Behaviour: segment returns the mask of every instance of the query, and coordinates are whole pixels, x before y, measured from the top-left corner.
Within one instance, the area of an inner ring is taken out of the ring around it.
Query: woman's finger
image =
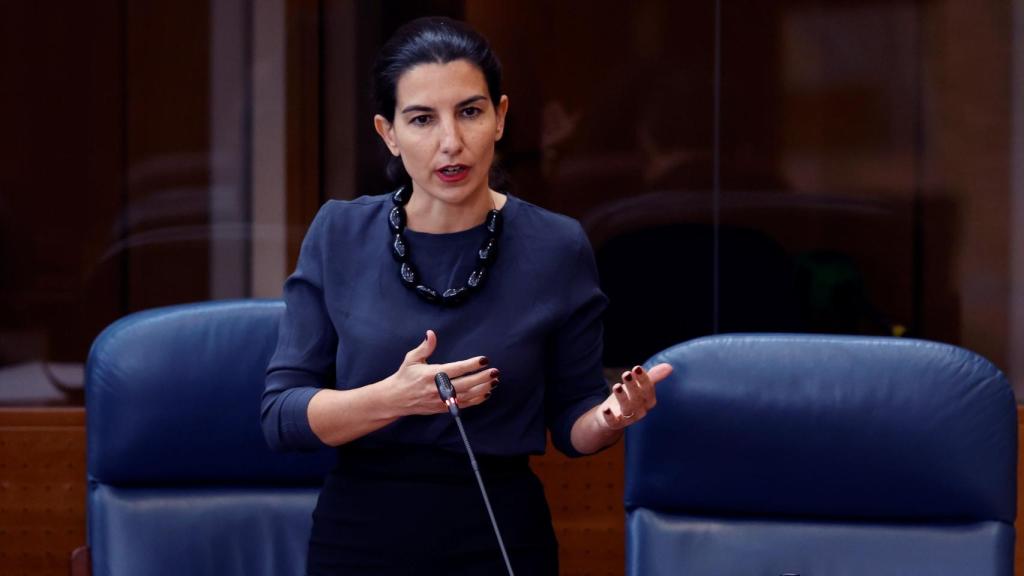
[[[640,367],[636,367],[632,370],[622,373],[621,380],[626,389],[627,394],[631,400],[638,404],[646,404],[646,398],[648,390],[644,388],[635,370]],[[648,388],[651,386],[648,384]]]
[[[460,400],[460,404],[464,406],[472,406],[480,404],[489,399],[498,386],[498,380],[492,380],[481,384],[477,385],[467,390],[465,394],[459,397],[465,398],[464,402]]]
[[[460,396],[465,396],[469,398],[473,398],[482,397],[496,389],[499,382],[497,369],[493,369],[479,373],[488,376],[494,374],[493,378],[489,378],[480,381],[460,392]]]
[[[601,410],[601,416],[605,424],[610,428],[614,430],[622,428],[623,426],[620,422],[620,418],[615,415],[610,407],[606,407]]]
[[[637,382],[638,386],[643,392],[643,403],[645,410],[649,410],[656,405],[656,393],[654,384],[649,375],[640,365],[633,367],[632,373]]]
[[[436,335],[433,330],[427,330],[423,341],[418,345],[407,353],[405,357],[406,363],[421,363],[426,361],[436,348],[437,342]]]
[[[656,384],[668,376],[674,371],[671,365],[667,363],[661,363],[650,368],[647,372],[652,383]]]
[[[499,370],[495,368],[490,368],[456,378],[452,379],[453,386],[455,387],[457,394],[463,394],[473,388],[483,384],[487,384],[499,378],[500,374]]]
[[[638,416],[637,412],[642,408],[642,403],[635,398],[631,398],[627,388],[620,383],[613,385],[613,394],[619,406],[622,420],[630,420]]]
[[[445,372],[450,378],[454,379],[469,373],[478,371],[489,365],[489,359],[484,356],[477,356],[469,359],[431,366],[435,372]]]
[[[500,383],[499,379],[494,379],[475,386],[467,391],[466,395],[475,397],[478,396],[482,396],[497,389]]]

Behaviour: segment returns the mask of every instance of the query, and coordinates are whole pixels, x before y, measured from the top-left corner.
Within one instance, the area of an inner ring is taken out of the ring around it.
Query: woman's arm
[[[622,381],[613,386],[613,391],[605,401],[591,409],[576,420],[571,431],[571,442],[577,451],[584,454],[591,454],[611,445],[620,439],[625,428],[641,420],[656,404],[655,385],[673,372],[670,364],[664,363],[652,367],[649,371],[645,371],[639,366],[634,367],[632,371],[623,372]]]

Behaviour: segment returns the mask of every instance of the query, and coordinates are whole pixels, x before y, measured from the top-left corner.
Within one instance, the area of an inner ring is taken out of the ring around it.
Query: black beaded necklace
[[[422,283],[420,275],[412,263],[409,244],[404,235],[407,222],[405,207],[411,196],[411,188],[404,186],[392,193],[393,206],[388,215],[388,227],[393,236],[391,244],[391,254],[399,264],[400,277],[403,284],[428,302],[448,307],[456,306],[464,302],[470,294],[480,290],[487,275],[487,270],[496,258],[498,246],[498,240],[502,230],[502,216],[500,211],[493,209],[487,213],[485,224],[488,235],[479,248],[477,255],[477,262],[464,287],[450,288],[440,294],[434,289]]]

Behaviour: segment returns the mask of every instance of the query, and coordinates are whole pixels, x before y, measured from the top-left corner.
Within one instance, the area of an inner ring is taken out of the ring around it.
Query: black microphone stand
[[[509,576],[514,576],[510,561],[480,473],[478,465],[464,429],[459,413],[459,409],[455,390],[448,375],[440,371],[435,377],[435,383],[441,398],[448,408],[456,423],[467,452],[487,510]]]

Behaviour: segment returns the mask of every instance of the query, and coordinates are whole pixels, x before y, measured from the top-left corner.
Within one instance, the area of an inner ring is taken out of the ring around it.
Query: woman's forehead
[[[489,96],[486,81],[482,72],[477,66],[465,60],[457,60],[447,63],[425,63],[414,66],[400,76],[396,89],[396,104],[399,111],[409,106],[424,106],[435,108],[446,105],[454,105],[476,95]]]

